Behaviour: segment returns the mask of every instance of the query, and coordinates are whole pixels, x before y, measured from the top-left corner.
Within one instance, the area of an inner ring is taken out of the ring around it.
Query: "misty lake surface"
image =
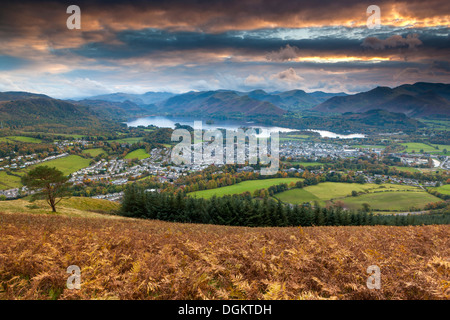
[[[268,137],[273,132],[287,132],[300,131],[300,129],[295,129],[272,126],[263,125],[252,122],[241,121],[235,120],[205,119],[182,117],[149,116],[151,117],[138,118],[125,123],[131,127],[143,126],[146,127],[150,125],[165,128],[175,128],[175,124],[178,123],[182,125],[188,125],[194,128],[194,121],[202,121],[201,129],[208,130],[223,129],[235,131],[241,127],[258,129],[262,130],[258,136],[263,137]],[[318,132],[322,137],[346,139],[361,138],[365,138],[365,135],[356,133],[347,135],[334,133],[329,131],[321,130],[303,129],[309,131]]]

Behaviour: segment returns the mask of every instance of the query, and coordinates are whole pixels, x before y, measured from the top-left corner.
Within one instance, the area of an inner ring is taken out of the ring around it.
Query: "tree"
[[[358,175],[355,181],[358,183],[363,184],[367,181],[366,180],[364,176],[360,175]]]
[[[69,196],[68,188],[70,184],[68,182],[69,178],[56,168],[51,168],[47,166],[38,166],[30,171],[25,175],[21,179],[23,185],[24,185],[31,191],[36,191],[32,196],[31,202],[40,199],[45,199],[52,209],[53,212],[56,212],[56,205],[64,198]]]
[[[363,203],[362,206],[362,211],[366,213],[369,212],[370,212],[371,208],[369,204],[367,203]]]

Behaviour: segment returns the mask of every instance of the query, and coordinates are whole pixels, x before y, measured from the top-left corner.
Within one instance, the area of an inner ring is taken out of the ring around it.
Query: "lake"
[[[202,129],[209,130],[221,129],[232,130],[234,131],[242,127],[248,128],[261,129],[261,133],[257,136],[264,137],[268,137],[271,132],[287,132],[300,131],[300,129],[282,128],[284,127],[270,126],[257,124],[253,122],[249,122],[234,120],[226,120],[214,119],[212,124],[208,122],[212,119],[203,119],[184,117],[175,117],[153,116],[142,118],[131,120],[125,124],[131,127],[143,126],[146,127],[150,125],[166,128],[175,128],[175,124],[178,123],[182,125],[188,125],[194,128],[194,121],[202,121]],[[321,130],[305,129],[303,130],[317,132],[323,137],[346,139],[361,138],[365,138],[365,135],[356,133],[347,135],[334,133],[329,131]]]

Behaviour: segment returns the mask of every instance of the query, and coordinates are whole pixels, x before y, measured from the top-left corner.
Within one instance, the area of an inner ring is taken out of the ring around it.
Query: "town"
[[[209,142],[202,142],[202,148],[194,147],[191,156],[191,163],[174,165],[171,160],[172,150],[166,147],[152,149],[146,158],[136,161],[117,157],[109,160],[102,159],[70,174],[69,182],[75,185],[82,185],[86,182],[102,182],[114,185],[123,185],[150,176],[156,177],[158,181],[172,183],[180,177],[204,170],[211,165],[211,158],[205,156],[203,150],[207,149]],[[341,142],[337,143],[290,140],[282,140],[279,146],[279,155],[281,159],[289,159],[281,170],[285,172],[304,172],[302,168],[289,167],[289,163],[293,163],[301,159],[309,161],[313,163],[322,159],[338,160],[369,156],[381,157],[397,157],[405,167],[411,167],[418,166],[450,170],[449,156],[437,156],[428,154],[400,152],[385,153],[384,148],[356,148]],[[93,146],[93,142],[83,139],[54,141],[55,149],[61,152],[37,160],[37,154],[24,155],[0,158],[0,171],[8,170],[13,174],[26,168],[69,156],[70,149],[75,146],[85,149]],[[422,187],[434,187],[438,181],[420,181],[416,179],[364,173],[358,170],[355,174],[363,176],[365,182],[370,183],[376,182],[399,184]],[[25,187],[0,190],[0,195],[8,199],[13,199],[25,196],[29,193]],[[123,192],[108,194],[92,195],[92,197],[116,201],[120,200]],[[238,168],[238,172],[252,172],[256,171],[251,164]],[[325,173],[322,169],[314,168],[311,172],[317,174]],[[246,143],[245,151],[246,159],[249,159],[249,148]],[[223,164],[212,164],[220,168]],[[126,143],[122,147],[130,146],[132,144]],[[234,146],[237,152],[238,147],[236,142]],[[225,145],[223,155],[227,154]]]

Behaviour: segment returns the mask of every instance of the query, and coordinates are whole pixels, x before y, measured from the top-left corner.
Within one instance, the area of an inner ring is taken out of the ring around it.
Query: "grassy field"
[[[44,166],[55,167],[60,170],[66,175],[70,174],[81,169],[89,166],[90,160],[81,157],[76,155],[71,155],[66,157],[58,159],[48,161],[22,169],[13,172],[14,175],[7,175],[4,171],[0,172],[0,190],[4,190],[21,187],[22,185],[18,176],[23,176],[27,172],[33,169],[38,166]]]
[[[439,152],[444,155],[450,155],[450,145],[444,145],[438,144],[434,146],[438,146],[439,148]],[[444,154],[443,150],[446,149],[447,151],[448,152]]]
[[[289,162],[284,162],[285,164],[290,165],[300,165],[304,167],[319,166],[324,165],[324,163],[318,162],[304,162],[296,161],[293,161]]]
[[[134,137],[130,138],[125,138],[121,139],[111,140],[108,142],[128,143],[133,144],[139,142],[143,140],[143,137]]]
[[[349,197],[342,200],[347,208],[355,210],[361,208],[363,203],[368,203],[373,210],[378,211],[384,211],[388,210],[395,211],[407,211],[412,207],[420,209],[423,209],[425,205],[431,202],[438,202],[442,200],[426,192],[383,192],[381,193],[374,193],[366,194],[355,197]]]
[[[352,145],[351,147],[358,149],[375,149],[373,148],[378,149],[384,149],[387,147],[383,145]]]
[[[344,183],[326,182],[300,189],[293,189],[277,194],[275,197],[284,202],[295,204],[301,204],[305,202],[311,202],[318,201],[319,205],[325,205],[327,201],[334,199],[342,200],[347,197],[351,197],[352,191],[363,192],[388,191],[396,194],[399,191],[412,191],[419,192],[420,188],[402,185],[384,184],[380,185],[374,184],[362,184],[352,183],[354,184]]]
[[[8,136],[4,137],[0,137],[0,142],[16,142],[33,143],[41,143],[42,141],[42,140],[35,138],[23,136]]]
[[[450,130],[450,120],[431,120],[421,119],[421,121],[425,123],[431,128],[438,130],[442,130],[446,131]]]
[[[57,211],[56,215],[74,216],[83,217],[106,217],[100,213],[112,213],[118,210],[120,205],[115,202],[105,200],[80,197],[72,197],[74,198],[64,199],[57,205]],[[14,214],[26,212],[33,214],[55,214],[51,212],[51,209],[44,200],[39,200],[34,202],[30,202],[24,199],[20,199],[16,200],[0,201],[0,212]],[[113,218],[116,216],[105,216]]]
[[[312,136],[306,135],[296,134],[292,134],[294,135],[282,135],[284,136],[280,137],[280,141],[298,140],[306,140],[312,138]]]
[[[301,189],[294,189],[283,192],[276,195],[277,198],[284,202],[295,204],[299,204],[316,200],[318,201],[320,205],[324,205],[326,201],[331,199],[345,197],[352,194],[351,193],[353,190],[358,191],[366,191],[370,189],[374,188],[375,185],[371,184],[353,184],[343,183],[325,182],[317,185],[311,186],[306,187]]]
[[[69,138],[80,139],[84,137],[86,137],[86,135],[74,134],[55,133],[51,133],[45,132],[46,135],[59,136],[65,137]],[[29,133],[37,133],[41,134],[44,132],[26,132]]]
[[[256,190],[265,188],[266,189],[271,186],[278,185],[284,183],[288,184],[292,182],[296,182],[304,179],[294,178],[274,178],[272,179],[256,180],[252,180],[244,181],[234,185],[213,189],[198,191],[190,193],[188,194],[191,196],[208,199],[215,195],[218,197],[226,195],[239,194],[243,193],[248,191],[252,193]]]
[[[138,158],[136,159],[141,160],[150,157],[150,155],[143,149],[138,149],[136,150],[131,152],[126,155],[124,159],[133,159]]]
[[[315,137],[310,135],[294,134],[288,134],[287,137],[290,137],[304,139],[308,139],[312,137]]]
[[[276,198],[284,202],[294,204],[301,204],[307,202],[314,203],[312,202],[316,201],[322,204],[324,203],[324,201],[312,193],[306,190],[306,188],[300,188],[302,189],[295,188],[275,195]]]
[[[76,155],[69,155],[69,156],[58,159],[48,161],[35,165],[25,168],[27,169],[19,170],[17,173],[22,175],[26,172],[33,169],[35,167],[40,166],[44,166],[55,167],[66,175],[70,174],[81,169],[89,166],[90,160],[81,157]]]
[[[91,157],[95,157],[103,153],[103,154],[107,155],[107,152],[105,151],[101,148],[94,148],[92,149],[87,149],[82,151],[83,154],[90,154]]]
[[[20,187],[21,185],[21,178],[17,176],[11,175],[6,174],[6,172],[2,171],[0,173],[0,190],[6,190]]]
[[[279,140],[283,142],[286,141],[303,141],[307,138],[293,137],[280,137]]]
[[[446,184],[448,185],[444,185],[437,188],[434,188],[434,190],[435,190],[442,194],[449,195],[450,195],[450,184]]]
[[[443,154],[443,149],[447,149],[447,151],[446,155],[450,155],[450,145],[433,145],[439,147],[439,150],[434,147],[421,143],[402,143],[400,144],[406,147],[407,147],[405,151],[409,153],[410,153],[415,150],[415,153],[420,153],[420,150],[423,149],[423,151],[432,154]]]
[[[81,213],[79,217],[62,214],[33,214],[31,210],[23,210],[27,213],[0,213],[0,300],[103,299],[138,300],[143,299],[182,300],[235,300],[278,300],[342,299],[349,300],[382,299],[390,300],[409,299],[426,300],[437,299],[450,300],[449,283],[450,229],[445,225],[437,226],[394,227],[386,226],[346,227],[248,228],[193,224],[182,224],[105,216],[89,212]],[[70,264],[81,267],[81,290],[69,290],[66,285],[69,275],[65,272]],[[382,290],[367,289],[367,268],[372,265],[380,266]]]
[[[305,188],[308,192],[310,192],[319,198],[323,200],[328,200],[330,199],[344,197],[350,195],[353,190],[358,192],[362,191],[366,191],[374,188],[377,185],[371,184],[361,184],[351,183],[353,184],[346,183],[324,182],[326,183],[321,183],[317,185],[310,186]]]
[[[410,172],[414,173],[415,172],[419,172],[421,171],[417,168],[411,167],[405,167],[393,166],[389,166],[390,168],[394,168],[399,171]]]

